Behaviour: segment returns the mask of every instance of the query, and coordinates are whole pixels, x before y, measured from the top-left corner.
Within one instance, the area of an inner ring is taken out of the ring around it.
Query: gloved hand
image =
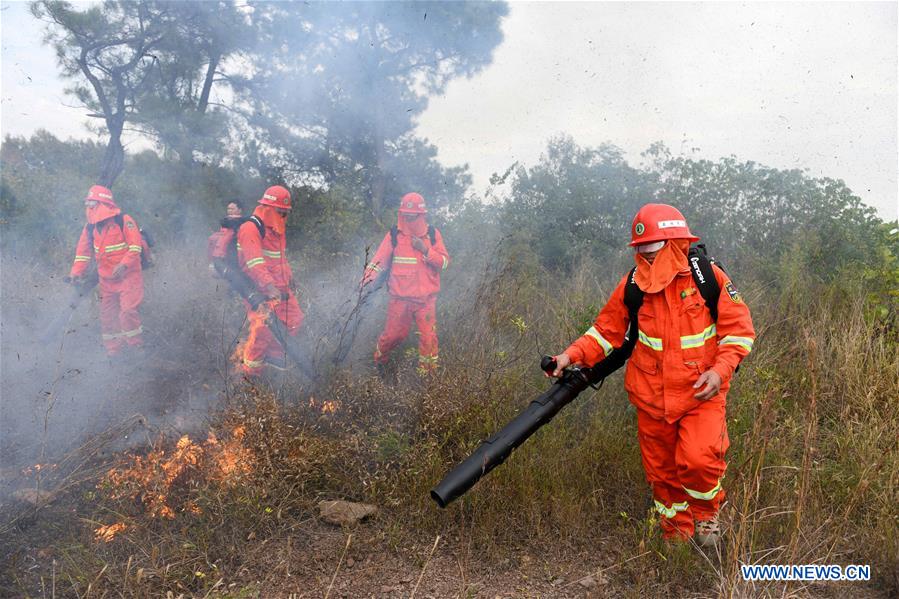
[[[412,237],[411,243],[413,248],[427,256],[428,253],[428,249],[424,242],[421,238],[416,237]]]
[[[114,280],[119,280],[123,278],[127,270],[127,266],[123,263],[119,263],[114,269],[111,278]]]

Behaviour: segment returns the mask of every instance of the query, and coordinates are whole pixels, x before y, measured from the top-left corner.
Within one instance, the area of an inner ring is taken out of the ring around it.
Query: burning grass
[[[68,556],[73,592],[83,595],[88,585],[130,596],[151,596],[164,592],[203,595],[232,584],[249,585],[261,575],[263,588],[278,584],[285,572],[264,565],[272,547],[296,547],[296,534],[316,518],[315,506],[322,498],[371,502],[382,508],[370,527],[381,539],[380,551],[441,535],[445,549],[462,560],[496,567],[530,547],[552,557],[598,551],[611,570],[612,588],[626,596],[704,596],[813,595],[822,589],[776,584],[747,587],[739,577],[739,563],[870,563],[875,579],[871,587],[853,587],[854,591],[887,594],[899,587],[893,575],[899,554],[895,513],[899,475],[895,430],[899,430],[899,355],[894,332],[873,329],[853,295],[821,295],[821,301],[783,318],[781,305],[744,285],[759,331],[758,349],[741,370],[729,397],[730,465],[725,484],[730,502],[724,514],[729,528],[721,555],[705,555],[688,546],[668,548],[659,541],[638,453],[633,415],[617,377],[573,404],[458,503],[439,511],[428,498],[428,489],[453,465],[547,385],[536,369],[531,324],[537,322],[554,336],[544,345],[557,348],[584,326],[580,299],[604,294],[577,280],[568,304],[546,306],[536,312],[514,287],[494,286],[490,291],[505,304],[484,303],[441,339],[442,370],[427,379],[404,373],[390,386],[371,376],[336,372],[313,396],[292,385],[273,391],[262,388],[236,390],[202,442],[186,438],[158,439],[146,453],[129,455],[107,472],[90,504],[89,551]]]
[[[254,466],[254,453],[243,445],[245,427],[235,426],[226,440],[221,441],[212,430],[203,444],[195,443],[186,435],[179,438],[172,448],[166,448],[165,438],[160,437],[147,455],[129,455],[123,458],[122,463],[108,471],[98,486],[109,500],[131,502],[143,509],[150,518],[174,520],[176,511],[197,514],[202,513],[190,491],[207,484],[230,486],[238,484],[240,478],[251,472]],[[101,526],[95,532],[98,537],[108,542],[125,527],[120,522],[121,528],[110,530],[117,525]]]

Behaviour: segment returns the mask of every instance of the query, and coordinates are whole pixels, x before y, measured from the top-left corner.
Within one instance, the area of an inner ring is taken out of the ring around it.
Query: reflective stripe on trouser
[[[383,331],[378,339],[374,355],[374,361],[385,364],[389,358],[390,352],[406,339],[410,331],[413,319],[418,330],[420,366],[428,370],[436,369],[438,352],[438,341],[436,329],[436,296],[429,296],[420,300],[391,297],[388,302],[387,317]]]
[[[249,325],[249,332],[246,340],[237,350],[241,369],[245,374],[253,376],[261,373],[265,357],[280,358],[284,356],[284,350],[280,344],[265,324],[265,314],[254,311],[245,303]],[[280,302],[274,307],[274,313],[285,324],[289,334],[295,336],[299,330],[304,319],[304,315],[294,294],[290,293],[288,299]]]
[[[139,308],[143,298],[143,285],[141,271],[128,273],[121,281],[111,281],[101,280],[99,284],[101,337],[106,348],[108,354],[112,355],[120,351],[125,344],[132,346],[142,346],[142,329]]]
[[[724,400],[716,399],[701,403],[674,423],[654,419],[646,411],[638,410],[638,437],[646,478],[652,487],[655,510],[660,514],[664,537],[692,537],[695,520],[707,520],[716,515],[725,495],[720,483],[727,465],[723,458],[729,445],[726,427]]]

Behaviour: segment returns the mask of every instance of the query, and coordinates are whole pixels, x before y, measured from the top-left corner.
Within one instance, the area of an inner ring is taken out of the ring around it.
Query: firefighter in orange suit
[[[143,247],[141,233],[134,219],[124,214],[114,201],[112,193],[107,187],[95,185],[90,188],[85,201],[87,223],[83,229],[77,245],[73,264],[69,276],[73,282],[80,283],[86,277],[91,261],[96,259],[100,301],[100,318],[102,339],[109,357],[117,355],[127,346],[134,348],[142,346],[142,329],[139,308],[143,298],[143,284],[141,258]]]
[[[269,309],[284,323],[289,334],[294,337],[301,327],[304,317],[293,288],[293,277],[291,268],[286,256],[286,219],[291,207],[291,198],[288,190],[281,186],[272,186],[266,190],[253,214],[263,225],[264,234],[253,220],[245,221],[238,230],[237,239],[238,261],[242,268],[268,300],[255,311],[246,303],[249,326],[248,338],[237,351],[242,373],[250,378],[260,375],[266,364],[282,370],[286,366],[284,349],[265,324]]]
[[[637,315],[638,337],[625,374],[625,388],[637,412],[638,436],[646,477],[652,488],[655,507],[659,513],[665,539],[694,539],[701,545],[715,545],[720,535],[718,512],[725,495],[722,484],[726,467],[725,453],[729,445],[725,416],[726,395],[736,367],[751,352],[755,336],[749,310],[726,273],[715,264],[711,264],[721,292],[717,300],[717,322],[697,290],[687,257],[691,243],[700,239],[692,235],[682,214],[676,208],[662,204],[649,204],[639,209],[631,228],[636,265],[633,279],[644,295]],[[624,301],[629,275],[622,279],[588,331],[557,356],[557,377],[568,364],[594,365],[622,345],[629,323],[629,313]]]
[[[399,209],[397,226],[387,233],[366,270],[362,282],[363,286],[371,283],[389,268],[388,285],[389,299],[386,322],[374,352],[374,362],[381,367],[387,363],[390,352],[408,336],[413,319],[417,327],[419,336],[419,368],[423,373],[436,370],[438,359],[438,341],[436,329],[436,300],[440,287],[441,273],[448,267],[450,259],[439,231],[428,224],[426,217],[427,212],[424,199],[419,193],[409,193],[402,197]]]

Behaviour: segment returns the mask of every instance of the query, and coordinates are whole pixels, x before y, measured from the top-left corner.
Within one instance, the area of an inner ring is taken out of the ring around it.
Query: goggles
[[[635,251],[642,254],[653,253],[658,251],[662,249],[666,244],[666,240],[659,241],[635,246]]]
[[[97,206],[99,202],[97,200],[93,200],[87,199],[84,203],[86,207],[91,208]]]

